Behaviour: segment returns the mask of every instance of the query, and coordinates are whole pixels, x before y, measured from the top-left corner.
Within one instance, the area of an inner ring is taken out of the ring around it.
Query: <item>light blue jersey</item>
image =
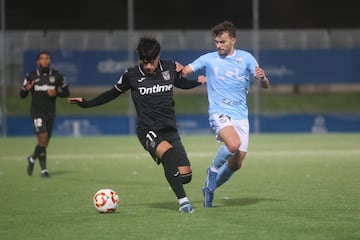
[[[205,68],[206,72],[209,107],[208,111],[210,116],[214,114],[225,114],[234,119],[238,119],[239,120],[248,118],[247,95],[250,83],[251,75],[255,77],[255,69],[258,65],[257,61],[249,52],[237,49],[236,49],[233,55],[224,57],[220,56],[217,52],[208,53],[201,56],[190,64],[189,64],[194,72],[201,69]]]

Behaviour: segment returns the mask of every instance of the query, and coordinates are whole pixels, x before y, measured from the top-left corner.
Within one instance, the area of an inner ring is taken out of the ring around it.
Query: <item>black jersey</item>
[[[120,94],[130,89],[133,102],[135,106],[138,118],[137,119],[137,131],[152,129],[155,130],[167,128],[177,128],[174,106],[173,93],[173,88],[176,87],[184,89],[189,89],[200,85],[198,82],[182,78],[181,74],[175,70],[176,67],[174,62],[166,61],[159,61],[159,65],[155,73],[151,75],[146,75],[143,71],[140,64],[127,70],[120,78],[114,87]]]
[[[31,115],[44,115],[54,116],[56,111],[56,96],[67,97],[69,96],[69,89],[67,84],[62,74],[55,70],[51,69],[47,72],[42,72],[38,69],[27,74],[24,80],[23,85],[20,91],[20,96],[23,98],[27,96],[30,91],[32,96],[31,103]],[[25,85],[30,82],[35,81],[35,83],[32,89],[28,91],[25,89]],[[48,90],[53,89],[57,91],[57,95],[55,96],[49,96]]]

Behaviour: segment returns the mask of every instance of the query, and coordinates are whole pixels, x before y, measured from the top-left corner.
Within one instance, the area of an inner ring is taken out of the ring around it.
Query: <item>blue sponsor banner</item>
[[[71,116],[67,117],[63,116],[57,116],[56,119],[53,130],[53,135],[68,136],[97,135],[108,135],[129,134],[129,117],[125,116],[78,116],[80,117]],[[32,119],[29,117],[7,117],[8,136],[25,135],[33,135],[34,131],[32,127]]]
[[[360,67],[360,49],[312,49],[310,50],[268,50],[260,51],[260,65],[262,65],[270,78],[272,84],[319,84],[342,83],[360,83],[360,78],[357,73],[357,71]]]
[[[360,132],[360,114],[289,114],[284,115],[264,115],[260,116],[260,133],[331,133],[338,132],[347,133]],[[59,136],[79,136],[102,135],[127,135],[136,130],[130,131],[131,119],[127,116],[87,116],[77,117],[73,116],[65,117],[61,116],[56,118],[53,134]],[[209,126],[207,115],[177,115],[179,130],[180,134],[211,134],[213,133]],[[8,136],[15,136],[33,135],[32,120],[28,117],[8,117]],[[253,116],[249,116],[251,133],[252,131]]]
[[[264,133],[326,133],[343,132],[345,133],[360,132],[360,114],[286,114],[282,115],[268,115],[260,117],[260,124],[261,128],[260,131]],[[250,124],[253,118],[250,117]]]
[[[66,81],[72,86],[111,86],[115,84],[126,69],[135,65],[128,62],[128,51],[115,51],[93,50],[89,51],[69,50],[55,50],[51,52],[52,66],[55,69],[59,71],[66,77]],[[204,52],[202,51],[162,51],[162,60],[180,61],[182,63],[188,63]],[[36,58],[39,51],[37,50],[28,50],[24,52],[24,60],[23,65],[25,74],[26,73],[36,69]],[[196,77],[193,74],[190,79]],[[134,59],[136,59],[135,52],[134,54]],[[199,71],[198,73],[203,73],[203,71]]]
[[[272,84],[311,84],[346,83],[360,83],[360,78],[356,71],[360,68],[360,49],[325,49],[303,50],[295,49],[293,50],[260,50],[260,56],[259,63],[266,71],[268,76],[271,80]],[[55,50],[51,52],[52,57],[53,67],[63,73],[69,83],[74,86],[104,86],[113,85],[119,77],[131,64],[127,61],[128,57],[127,51],[116,51],[90,50],[86,51],[70,50]],[[165,60],[177,61],[185,65],[191,62],[207,51],[184,51],[180,50],[172,51],[163,50],[160,57]],[[29,72],[35,68],[36,58],[39,50],[29,50],[24,52],[24,71]]]

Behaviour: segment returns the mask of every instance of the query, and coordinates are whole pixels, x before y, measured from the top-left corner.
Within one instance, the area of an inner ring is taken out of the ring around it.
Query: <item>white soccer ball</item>
[[[101,189],[97,191],[93,197],[93,204],[95,208],[98,212],[105,213],[111,213],[115,212],[119,204],[119,197],[117,193],[114,190],[110,189]]]

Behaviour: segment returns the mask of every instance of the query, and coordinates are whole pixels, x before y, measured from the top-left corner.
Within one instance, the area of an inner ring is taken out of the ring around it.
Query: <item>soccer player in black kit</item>
[[[144,37],[140,39],[137,48],[137,52],[140,63],[137,65],[128,69],[123,74],[113,88],[88,101],[82,98],[69,98],[69,103],[75,103],[84,108],[97,106],[111,101],[129,89],[137,112],[137,135],[139,140],[142,145],[150,154],[157,164],[162,164],[165,174],[166,179],[177,197],[180,206],[179,211],[182,213],[192,213],[194,210],[184,190],[183,185],[190,182],[192,177],[192,170],[185,150],[178,133],[175,113],[174,108],[173,91],[173,87],[184,89],[190,89],[202,84],[205,79],[200,77],[197,81],[192,80],[188,80],[182,77],[180,72],[182,67],[173,62],[160,60],[160,44],[156,39]]]
[[[37,69],[27,74],[20,91],[20,97],[23,98],[27,97],[30,91],[32,96],[31,103],[31,108],[30,113],[33,123],[34,130],[37,136],[38,142],[33,154],[27,157],[28,162],[27,173],[30,177],[33,173],[34,165],[36,159],[39,159],[39,163],[41,168],[41,176],[46,178],[50,176],[46,164],[46,149],[50,140],[55,119],[56,101],[57,96],[62,97],[68,97],[70,94],[69,88],[62,74],[50,67],[51,62],[50,53],[46,51],[43,51],[38,54],[37,61]]]

